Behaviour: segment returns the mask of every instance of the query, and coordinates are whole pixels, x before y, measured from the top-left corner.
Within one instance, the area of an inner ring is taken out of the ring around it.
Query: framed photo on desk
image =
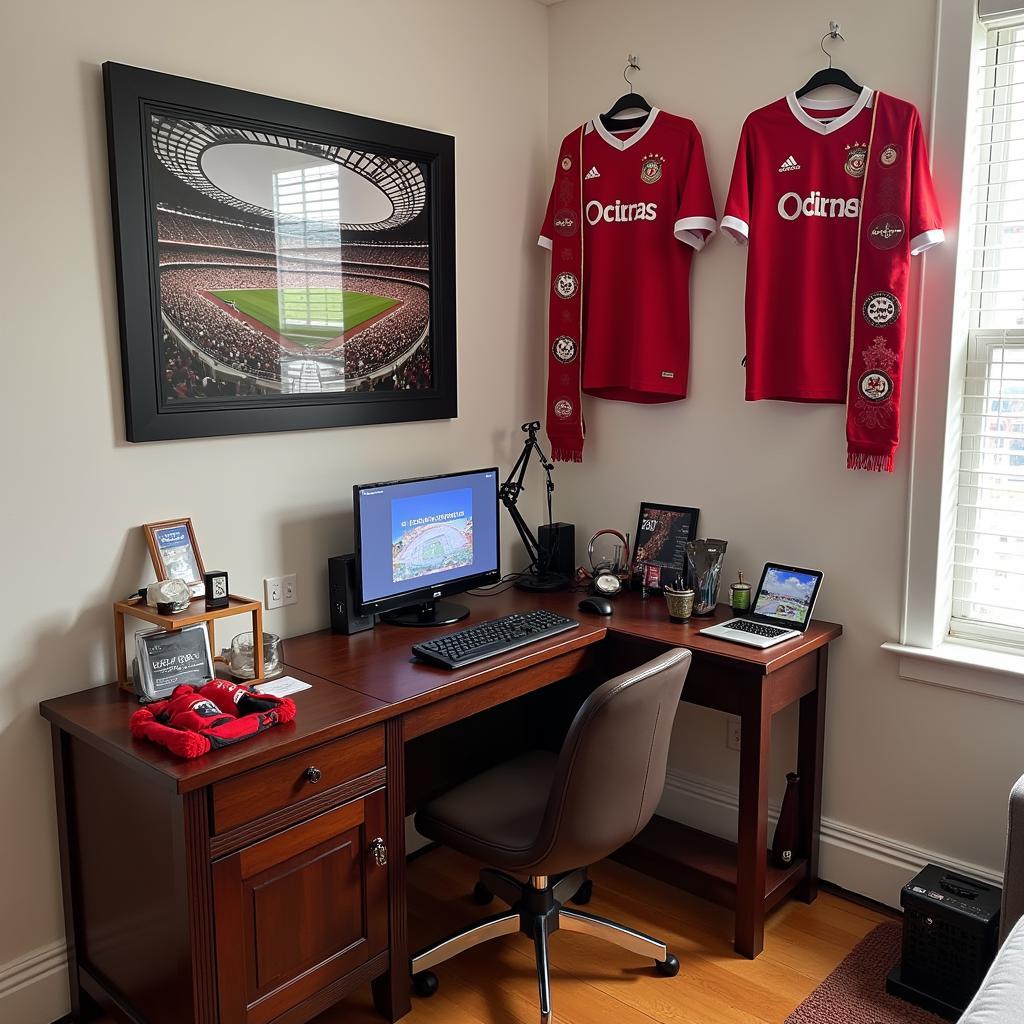
[[[649,591],[660,592],[665,585],[673,586],[686,578],[686,543],[696,537],[700,509],[645,501],[641,502],[631,572],[633,587],[645,587]]]

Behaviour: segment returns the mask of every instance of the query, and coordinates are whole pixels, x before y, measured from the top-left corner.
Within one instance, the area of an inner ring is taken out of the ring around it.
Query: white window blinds
[[[979,68],[973,144],[967,155],[970,192],[963,225],[969,239],[969,335],[964,388],[950,634],[963,638],[1024,645],[1024,21],[991,26],[978,54]]]

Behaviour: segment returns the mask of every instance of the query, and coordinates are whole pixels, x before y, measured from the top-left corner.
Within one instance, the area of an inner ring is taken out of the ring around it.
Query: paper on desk
[[[254,689],[272,696],[283,697],[311,687],[311,684],[306,683],[294,677],[285,675],[270,681],[254,685]]]

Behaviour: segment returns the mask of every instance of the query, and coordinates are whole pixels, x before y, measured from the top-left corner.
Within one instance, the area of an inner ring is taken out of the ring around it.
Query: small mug
[[[675,622],[685,622],[689,620],[692,614],[695,594],[692,589],[677,590],[664,586],[663,591],[668,609],[670,621]]]

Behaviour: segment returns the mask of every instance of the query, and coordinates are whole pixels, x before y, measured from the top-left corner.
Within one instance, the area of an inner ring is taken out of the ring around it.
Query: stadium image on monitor
[[[396,583],[470,565],[473,561],[472,490],[467,488],[392,500],[392,581]]]
[[[430,343],[431,279],[426,169],[417,162],[321,142],[199,120],[149,114],[150,168],[159,269],[160,343],[163,401],[171,405],[275,395],[430,389],[433,372]]]
[[[766,572],[763,583],[758,593],[754,613],[801,624],[806,621],[810,604],[819,577],[786,569],[769,568]]]

